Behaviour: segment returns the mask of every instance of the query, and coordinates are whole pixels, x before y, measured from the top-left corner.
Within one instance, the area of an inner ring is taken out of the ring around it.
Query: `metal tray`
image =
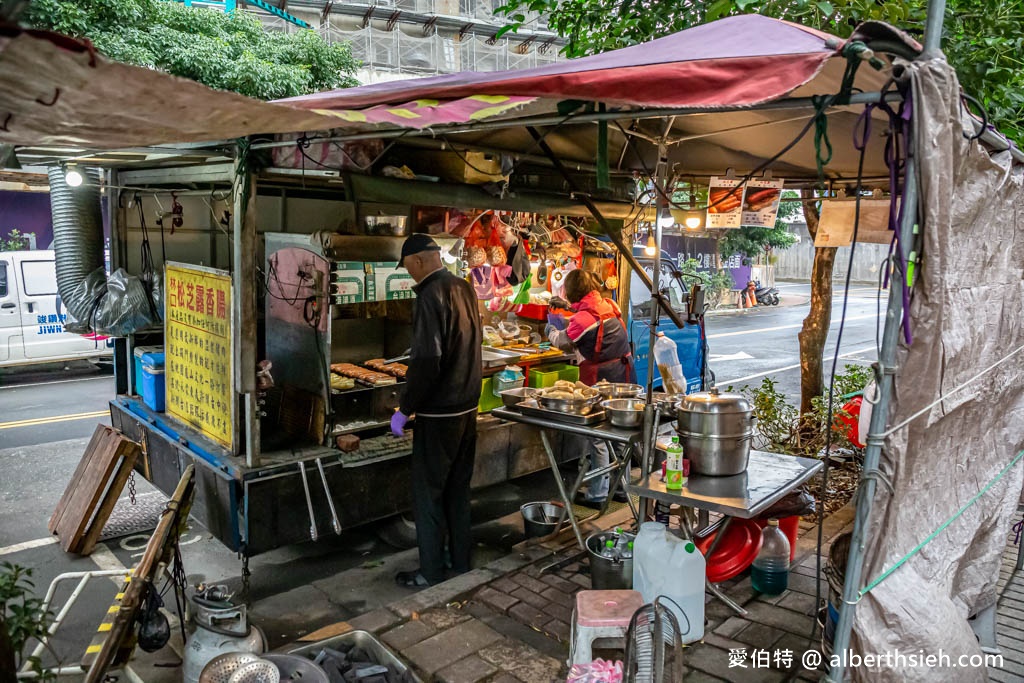
[[[422,683],[422,679],[409,669],[408,665],[383,644],[367,631],[351,631],[344,634],[323,640],[291,650],[289,654],[299,655],[311,659],[315,658],[317,654],[326,647],[336,649],[339,644],[353,645],[362,649],[371,655],[380,664],[394,668],[400,676],[405,673],[406,677],[415,683]]]
[[[481,354],[483,369],[503,366],[517,362],[524,354],[516,350],[496,348],[497,347],[484,347]]]
[[[575,425],[590,426],[604,421],[606,416],[603,409],[598,409],[586,415],[571,414],[546,409],[540,406],[535,399],[527,399],[517,404],[509,409],[518,410],[522,414]]]

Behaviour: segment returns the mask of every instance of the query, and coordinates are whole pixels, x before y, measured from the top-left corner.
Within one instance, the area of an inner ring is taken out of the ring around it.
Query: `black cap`
[[[428,234],[416,233],[409,236],[403,244],[401,252],[401,257],[398,263],[399,268],[403,266],[404,260],[407,256],[433,251],[440,252],[441,248]]]

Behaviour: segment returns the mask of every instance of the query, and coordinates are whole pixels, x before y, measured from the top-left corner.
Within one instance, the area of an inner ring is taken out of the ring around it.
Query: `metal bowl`
[[[544,396],[539,392],[534,394],[534,396],[542,407],[549,410],[570,414],[583,415],[589,415],[593,410],[602,400],[602,396],[598,394],[590,398],[578,399],[549,398]]]
[[[521,402],[533,396],[535,389],[526,387],[517,387],[500,392],[502,401],[505,407],[513,408]]]
[[[262,658],[274,664],[279,671],[281,683],[302,681],[304,683],[330,683],[327,673],[318,665],[312,661],[299,655],[291,654],[270,653],[262,656]]]
[[[527,538],[536,538],[551,535],[558,527],[558,521],[560,517],[564,523],[567,519],[564,512],[564,504],[555,501],[547,502],[530,502],[521,506],[521,514],[523,518],[525,534]]]
[[[661,406],[661,412],[663,416],[670,414],[674,415],[680,401],[685,395],[681,393],[666,393],[656,392],[652,394],[653,403]]]
[[[199,683],[229,683],[233,674],[245,666],[261,660],[261,656],[247,652],[229,652],[218,656],[208,662],[202,670],[199,679]]]
[[[597,389],[605,399],[634,398],[640,397],[645,391],[643,386],[638,384],[624,383],[610,383],[603,381],[594,385],[593,388]]]
[[[643,400],[632,398],[620,398],[603,401],[601,404],[613,425],[626,428],[633,428],[638,427],[642,424],[644,411],[646,404]]]

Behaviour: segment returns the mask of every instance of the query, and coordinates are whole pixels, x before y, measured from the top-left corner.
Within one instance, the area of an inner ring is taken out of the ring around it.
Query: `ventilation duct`
[[[100,194],[100,176],[98,171],[91,169],[84,171],[86,183],[73,188],[66,183],[64,169],[52,166],[48,171],[53,229],[57,286],[60,299],[69,314],[64,329],[77,334],[97,333],[112,336],[125,336],[159,321],[159,279],[151,276],[148,283],[119,269],[108,278],[104,266],[104,241]]]

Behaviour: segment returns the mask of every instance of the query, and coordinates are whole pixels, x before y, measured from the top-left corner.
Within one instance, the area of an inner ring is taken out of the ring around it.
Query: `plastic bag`
[[[815,499],[806,490],[800,489],[788,494],[768,508],[759,518],[763,520],[774,518],[781,518],[793,516],[804,516],[814,514],[816,510]]]
[[[531,302],[530,290],[532,286],[532,275],[528,274],[525,279],[514,287],[512,298],[513,303],[519,305],[532,303]]]
[[[566,683],[623,683],[623,669],[621,661],[614,661],[598,659],[590,663],[574,664],[569,672]]]

